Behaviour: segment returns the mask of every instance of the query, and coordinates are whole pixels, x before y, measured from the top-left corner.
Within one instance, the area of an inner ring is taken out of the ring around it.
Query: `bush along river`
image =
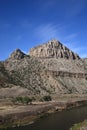
[[[40,110],[42,110],[43,107],[47,112],[49,109],[49,113],[52,113],[52,110],[55,111],[52,108],[53,104],[49,102],[49,107],[48,106],[46,103],[44,108],[44,106],[45,105],[40,105],[41,107],[37,106],[39,107],[37,109],[38,113],[35,111],[32,111],[30,115],[29,114],[30,111],[26,113],[21,114],[20,112],[19,117],[17,117],[18,115],[18,113],[11,115],[11,114],[8,116],[3,118],[5,118],[4,122],[2,121],[2,125],[4,126],[3,124],[5,123],[8,124],[8,122],[10,127],[10,125],[13,126],[10,123],[14,122],[14,119],[16,123],[18,123],[22,125],[22,122],[26,124],[29,122],[25,122],[26,120],[29,121],[29,119],[27,115],[32,116],[30,117],[35,117],[31,115],[40,115],[38,119],[35,123],[28,125],[23,126],[7,128],[7,130],[69,130],[71,126],[72,127],[75,124],[80,122],[86,119],[87,119],[87,102],[86,100],[84,101],[77,101],[73,103],[68,103],[67,108],[60,112],[58,112],[51,114],[48,114],[50,115],[45,117],[43,113],[43,115],[42,117],[41,114],[42,113],[44,112]],[[21,124],[19,119],[18,121],[18,118],[24,118],[22,119]],[[56,107],[56,105],[58,106],[58,104],[55,105],[55,102],[54,105],[57,111],[58,107]],[[61,107],[62,109],[64,105],[65,107],[64,103],[62,103]],[[72,105],[74,104],[75,107],[73,109],[69,109],[73,107]],[[36,110],[35,106],[34,105],[29,107],[33,108],[34,106],[35,110]],[[50,110],[49,108],[50,108],[51,106],[51,112]],[[67,104],[66,102],[65,104]],[[17,116],[14,116],[15,115]]]

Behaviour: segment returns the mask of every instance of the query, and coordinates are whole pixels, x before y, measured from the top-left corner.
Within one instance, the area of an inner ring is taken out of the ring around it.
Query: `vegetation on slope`
[[[74,125],[71,129],[70,127],[70,130],[87,130],[87,120],[84,121]]]

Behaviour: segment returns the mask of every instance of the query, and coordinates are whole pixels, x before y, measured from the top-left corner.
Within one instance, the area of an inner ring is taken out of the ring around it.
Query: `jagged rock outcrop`
[[[10,56],[9,58],[11,59],[15,59],[19,60],[24,58],[26,55],[27,57],[27,55],[23,53],[20,49],[16,49]]]
[[[80,57],[76,54],[63,45],[63,44],[56,40],[52,40],[48,42],[48,43],[40,45],[31,49],[29,53],[29,55],[33,57],[48,58],[58,58],[73,59],[80,59]]]
[[[44,74],[48,75],[52,75],[54,77],[59,77],[57,76],[64,77],[74,78],[78,78],[81,79],[79,78],[87,79],[87,73],[77,73],[73,72],[73,73],[70,72],[58,71],[49,70],[44,72],[46,73]]]

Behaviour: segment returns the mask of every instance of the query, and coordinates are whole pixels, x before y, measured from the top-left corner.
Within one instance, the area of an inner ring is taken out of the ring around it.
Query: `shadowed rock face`
[[[72,59],[80,59],[80,57],[76,54],[63,45],[63,44],[56,40],[52,40],[48,42],[48,43],[40,45],[40,46],[35,47],[30,50],[29,55],[33,57],[48,58],[57,58]]]
[[[25,57],[26,53],[25,55],[20,49],[16,49],[10,56],[9,58],[12,59],[18,59],[19,60]]]

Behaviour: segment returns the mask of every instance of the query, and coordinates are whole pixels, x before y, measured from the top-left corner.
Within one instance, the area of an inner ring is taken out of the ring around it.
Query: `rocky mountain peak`
[[[48,58],[56,58],[59,59],[57,58],[71,59],[80,59],[79,55],[76,54],[65,46],[60,42],[58,40],[54,39],[49,41],[48,42],[33,48],[30,50],[29,55],[33,57]]]
[[[23,53],[20,49],[16,49],[13,53],[12,52],[9,58],[11,59],[15,59],[19,60],[23,58],[25,57],[23,56],[27,55]]]

